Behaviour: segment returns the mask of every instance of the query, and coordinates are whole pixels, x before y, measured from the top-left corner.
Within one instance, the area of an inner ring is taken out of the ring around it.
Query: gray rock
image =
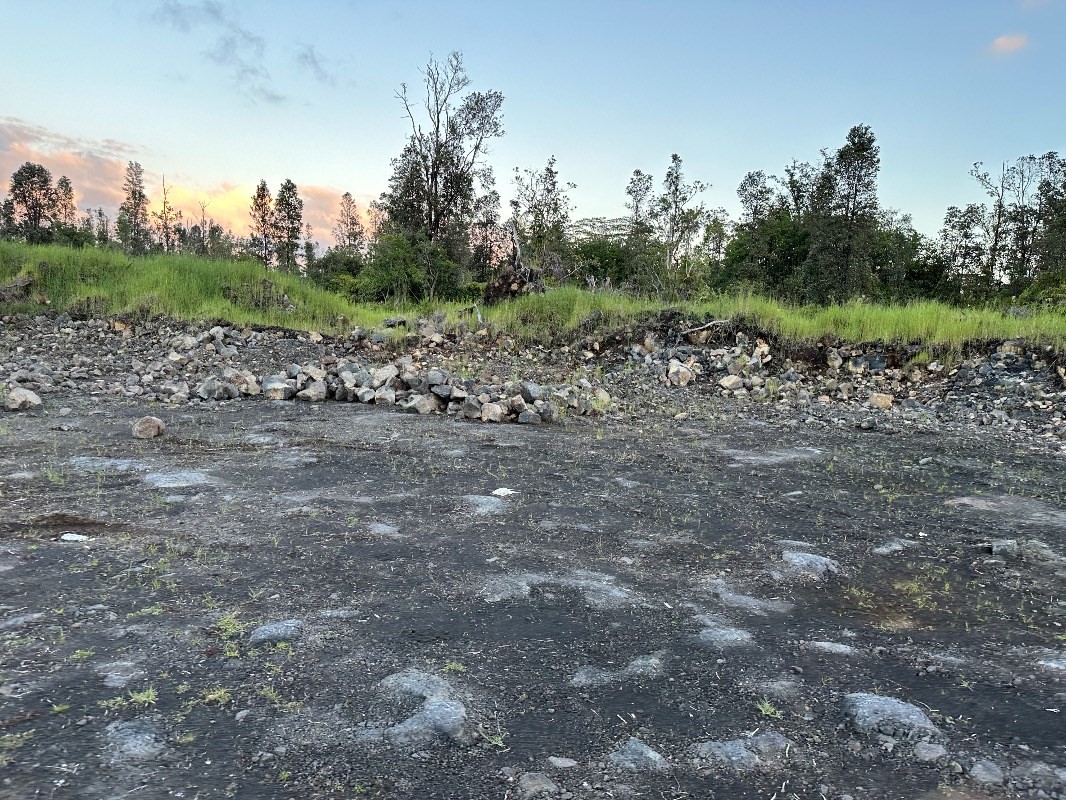
[[[743,388],[743,379],[738,375],[728,375],[718,380],[718,385],[723,389],[730,391],[734,391]]]
[[[362,403],[369,403],[374,401],[376,397],[376,394],[375,390],[369,387],[361,387],[356,394],[356,399]]]
[[[399,375],[399,369],[394,365],[390,364],[383,367],[375,369],[371,371],[371,380],[370,384],[371,388],[378,389]]]
[[[861,651],[854,647],[841,643],[826,641],[808,641],[801,644],[802,649],[813,650],[827,654],[853,657],[861,655]]]
[[[923,742],[919,742],[914,746],[913,751],[915,759],[921,762],[928,763],[935,762],[947,756],[947,751],[945,747],[937,743]]]
[[[391,405],[395,404],[396,398],[396,394],[393,389],[382,385],[381,387],[377,388],[374,395],[374,402],[378,405]]]
[[[451,693],[451,688],[443,678],[431,674],[413,670],[391,674],[379,682],[379,687],[388,694],[398,699],[413,698],[424,700],[449,697]]]
[[[747,738],[719,741],[710,741],[697,744],[692,749],[697,758],[717,763],[739,772],[744,772],[756,769],[769,769],[783,766],[789,754],[797,745],[782,734],[774,732],[766,732]]]
[[[978,760],[972,766],[969,771],[969,777],[977,783],[988,785],[1002,785],[1004,781],[1004,773],[998,765],[989,760]]]
[[[520,424],[540,424],[542,420],[541,416],[535,412],[527,409],[518,414],[517,421]]]
[[[447,738],[455,740],[461,740],[467,737],[467,714],[464,705],[457,700],[436,698],[428,700],[422,709],[403,722],[387,729],[383,735],[392,741],[401,744],[416,744],[439,738]]]
[[[918,707],[895,698],[866,693],[851,693],[844,696],[844,712],[858,731],[869,734],[882,733],[887,735],[912,739],[922,736],[939,735],[939,731],[926,714]]]
[[[265,624],[254,629],[249,636],[249,643],[254,646],[270,643],[289,642],[301,636],[304,624],[300,619],[290,619],[271,623]]]
[[[480,414],[482,422],[492,422],[497,423],[501,422],[505,419],[506,413],[502,405],[490,402],[482,405],[480,409]]]
[[[36,409],[42,404],[40,397],[34,392],[28,389],[17,387],[9,388],[3,399],[3,407],[5,411],[20,411]]]
[[[131,681],[145,677],[146,672],[132,662],[115,662],[101,665],[97,668],[97,672],[103,679],[105,687],[112,688],[125,688]]]
[[[156,760],[165,753],[167,749],[163,739],[163,733],[158,723],[149,720],[114,721],[105,728],[105,735],[110,749],[110,763],[115,764],[144,762]]]
[[[578,669],[574,676],[571,678],[570,685],[579,688],[595,687],[609,684],[614,680],[616,673],[590,666],[585,666]]]
[[[430,369],[426,374],[425,380],[428,386],[432,387],[446,384],[450,381],[450,377],[446,371],[434,368],[436,369]]]
[[[695,637],[696,642],[701,645],[721,649],[748,646],[753,643],[752,634],[748,631],[730,626],[712,618],[704,616],[697,620],[706,626]]]
[[[543,400],[545,396],[545,390],[539,385],[533,382],[527,381],[523,381],[520,385],[521,395],[526,402],[532,404],[539,400]]]
[[[423,415],[433,413],[439,411],[441,407],[441,402],[438,396],[433,392],[428,394],[414,395],[410,399],[405,408]]]
[[[262,383],[262,393],[267,399],[276,400],[289,400],[295,395],[296,391],[294,382],[281,375],[276,375],[265,378]]]
[[[159,418],[152,416],[145,416],[136,421],[132,427],[132,437],[140,439],[151,439],[162,435],[165,431],[165,423]]]
[[[311,402],[320,402],[325,400],[327,396],[327,384],[322,380],[314,380],[303,389],[296,394],[296,399]]]
[[[787,550],[782,553],[782,558],[786,572],[795,576],[823,581],[839,573],[839,565],[831,559],[812,553]]]
[[[507,503],[500,498],[489,495],[464,495],[463,498],[472,514],[479,516],[483,516],[504,513],[507,509]]]
[[[579,762],[571,758],[551,756],[547,760],[552,767],[559,769],[569,769],[578,766]]]
[[[624,745],[607,756],[609,762],[620,769],[633,772],[664,772],[670,770],[670,765],[664,757],[636,738],[630,737]]]
[[[559,786],[544,773],[540,772],[527,772],[520,776],[517,783],[517,797],[521,800],[528,800],[532,798],[552,795],[559,791]]]

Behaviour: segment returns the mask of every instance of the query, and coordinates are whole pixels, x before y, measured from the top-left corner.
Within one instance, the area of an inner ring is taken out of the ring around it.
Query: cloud
[[[298,49],[296,55],[297,64],[306,70],[317,80],[322,83],[331,85],[335,84],[335,77],[331,71],[325,67],[324,58],[318,53],[313,45],[303,44]]]
[[[997,37],[989,44],[987,49],[990,54],[999,57],[1005,57],[1024,50],[1028,45],[1029,42],[1027,34],[1008,34]]]
[[[12,117],[0,117],[0,198],[5,194],[9,176],[27,161],[44,165],[57,180],[63,174],[71,179],[75,192],[75,202],[80,209],[101,207],[113,218],[123,198],[122,185],[128,161],[140,159],[144,149],[111,139],[97,141],[70,137]],[[167,175],[168,200],[174,209],[181,211],[187,225],[197,224],[201,216],[200,204],[204,203],[206,217],[241,238],[249,234],[249,209],[257,184],[228,182],[201,185],[185,176],[176,181]],[[331,230],[334,225],[343,189],[311,184],[298,184],[298,193],[304,201],[303,221],[312,226],[314,239],[323,247],[333,244]],[[149,212],[158,210],[162,200],[162,175],[145,169],[145,181],[149,196]],[[370,194],[354,194],[365,223],[369,216],[367,210],[376,196]],[[271,186],[275,194],[278,186]]]
[[[187,35],[200,26],[213,31],[218,36],[203,53],[208,59],[221,66],[229,69],[230,77],[236,89],[250,99],[275,104],[283,103],[287,98],[275,88],[264,62],[266,47],[264,39],[248,30],[227,14],[221,3],[211,0],[194,3],[177,0],[163,0],[152,15],[153,19]]]
[[[1019,3],[1024,10],[1033,10],[1049,4],[1050,0],[1019,0]]]
[[[70,178],[75,190],[75,200],[80,208],[94,207],[117,208],[122,199],[122,183],[128,160],[137,160],[142,149],[125,143],[110,139],[96,141],[66,136],[12,117],[0,117],[0,179],[5,190],[9,176],[25,162],[40,163],[50,170],[55,180],[64,175]]]

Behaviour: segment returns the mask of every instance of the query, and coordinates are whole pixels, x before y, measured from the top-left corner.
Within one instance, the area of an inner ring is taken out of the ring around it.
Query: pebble
[[[249,645],[256,646],[271,643],[289,642],[298,638],[303,631],[304,623],[298,619],[291,619],[265,624],[254,629],[249,636]]]

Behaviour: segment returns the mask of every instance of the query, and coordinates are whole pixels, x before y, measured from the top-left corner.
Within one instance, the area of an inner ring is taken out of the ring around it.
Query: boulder
[[[3,408],[7,411],[19,411],[37,409],[42,403],[40,397],[33,391],[19,387],[9,389],[3,399]]]
[[[145,416],[136,421],[132,427],[132,437],[140,439],[151,439],[162,435],[165,431],[165,423],[159,418],[152,416]]]

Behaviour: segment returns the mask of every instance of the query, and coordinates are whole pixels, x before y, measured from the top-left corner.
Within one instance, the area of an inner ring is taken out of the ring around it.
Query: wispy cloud
[[[1029,40],[1027,34],[1008,34],[997,37],[988,45],[987,50],[990,54],[999,57],[1004,57],[1012,55],[1025,49],[1029,45]]]
[[[226,12],[225,8],[216,0],[202,0],[198,2],[182,2],[178,0],[164,0],[152,15],[155,20],[186,34],[202,27],[211,31],[217,37],[204,52],[205,56],[215,63],[228,69],[235,88],[250,99],[275,104],[286,101],[286,97],[276,89],[265,65],[266,44],[262,37],[248,30]]]
[[[1047,5],[1051,0],[1019,0],[1020,6],[1025,10],[1032,10]]]
[[[331,85],[335,84],[335,76],[326,66],[325,59],[317,51],[313,45],[303,44],[297,49],[296,60],[298,64],[312,75],[317,80],[322,83]]]

